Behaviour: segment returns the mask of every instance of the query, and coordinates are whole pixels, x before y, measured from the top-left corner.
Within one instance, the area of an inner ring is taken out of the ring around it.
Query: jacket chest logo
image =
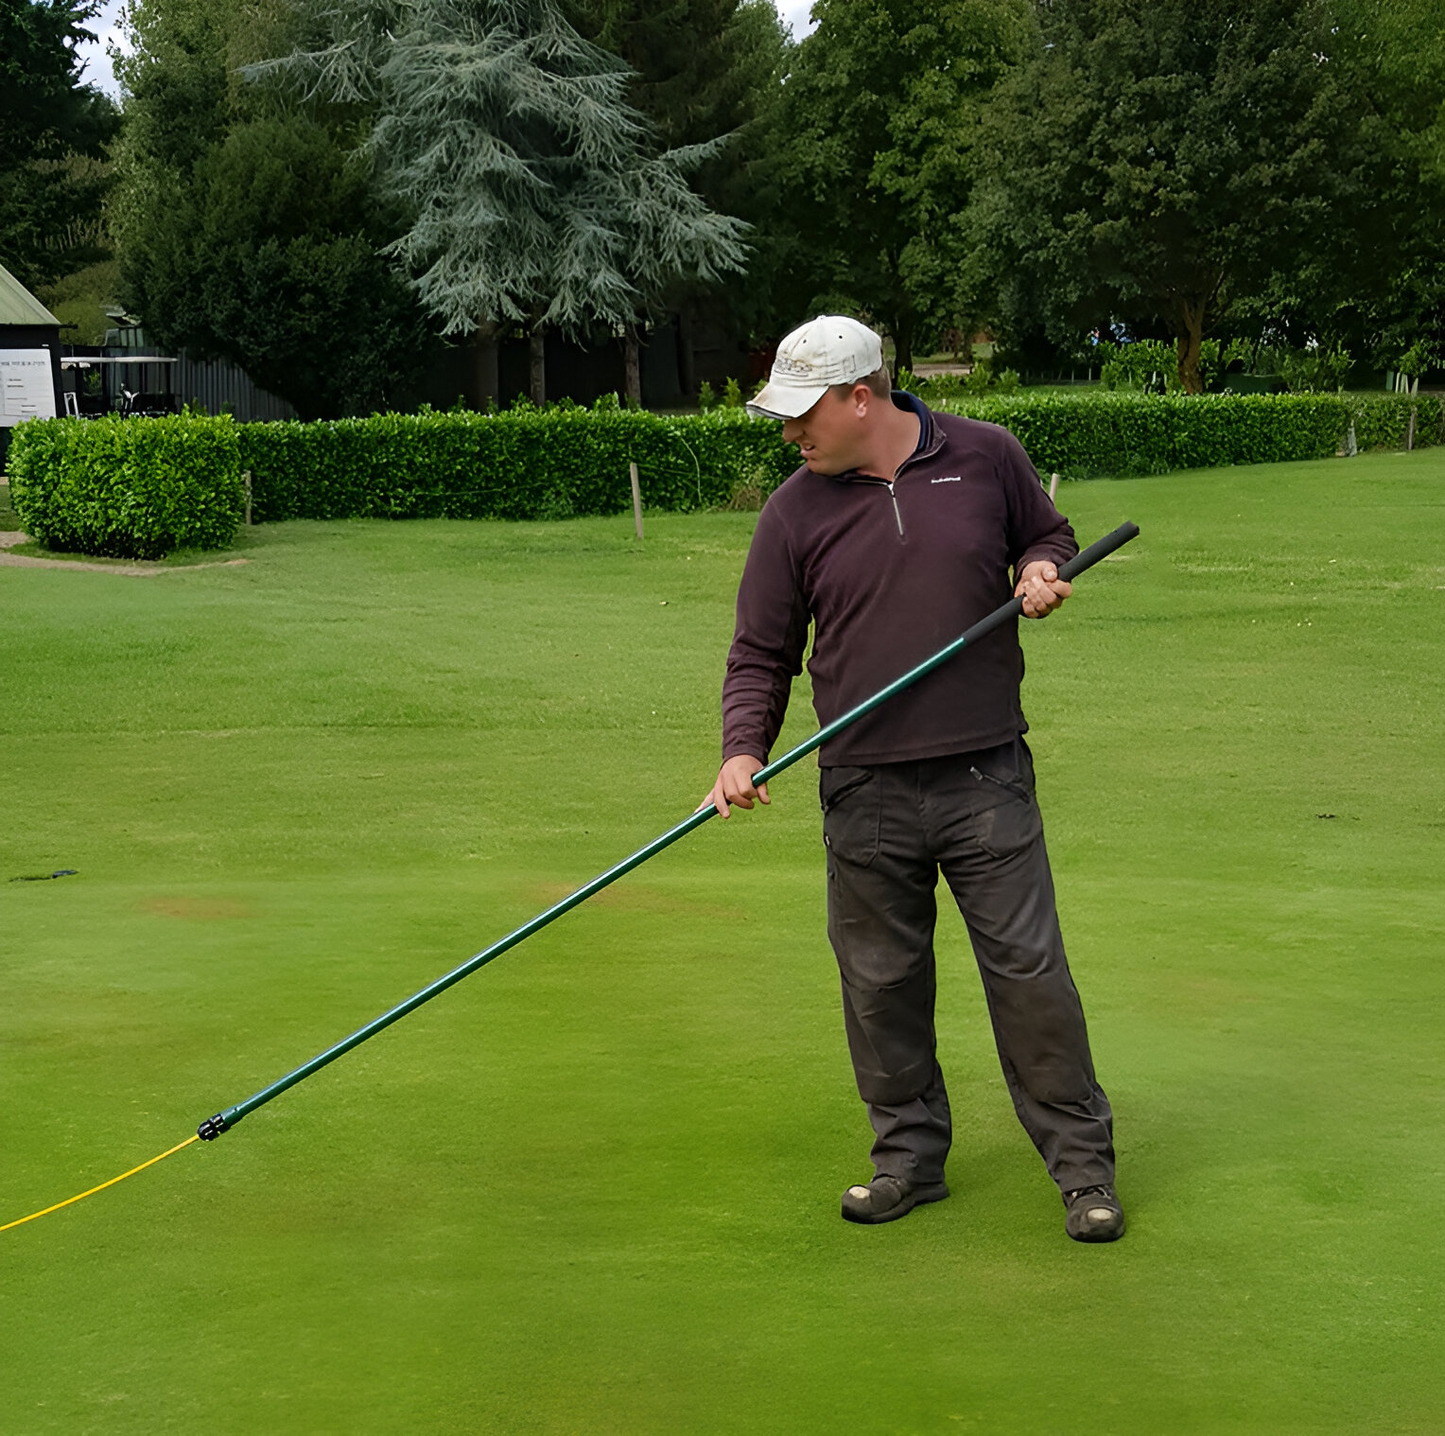
[[[932,479],[930,483],[935,484],[961,482],[961,476],[947,476]]]

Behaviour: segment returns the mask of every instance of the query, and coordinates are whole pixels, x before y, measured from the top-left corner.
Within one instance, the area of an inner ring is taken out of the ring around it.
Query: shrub
[[[1178,372],[1178,352],[1174,343],[1157,340],[1138,340],[1123,345],[1108,340],[1096,346],[1091,355],[1100,363],[1100,382],[1106,390],[1150,390],[1162,385],[1167,393],[1182,393]],[[1217,339],[1202,340],[1199,361],[1201,374],[1206,390],[1218,389],[1225,384],[1228,365],[1236,361],[1249,361],[1250,347],[1246,341],[1235,339],[1222,344]]]
[[[1353,363],[1351,355],[1343,349],[1279,349],[1261,352],[1260,363],[1261,372],[1277,374],[1292,393],[1313,392],[1336,393],[1341,389]]]
[[[968,374],[962,379],[962,389],[965,394],[972,396],[985,394],[990,386],[992,379],[991,365],[985,359],[974,363]]]
[[[1416,445],[1441,443],[1442,403],[1436,396],[1242,395],[1225,394],[1196,396],[1092,393],[1031,395],[1024,391],[1015,396],[966,397],[947,405],[948,410],[1005,426],[1015,433],[1040,472],[1057,471],[1069,478],[1158,474],[1180,469],[1330,457],[1340,451],[1353,422],[1359,448],[1404,447],[1412,405],[1417,410]]]
[[[535,519],[623,513],[630,505],[629,462],[637,462],[647,506],[667,510],[756,506],[797,466],[796,450],[782,443],[780,426],[726,406],[692,417],[623,410],[611,396],[591,408],[519,406],[500,414],[431,411],[331,421],[235,425],[226,417],[28,421],[16,431],[10,453],[13,503],[24,526],[48,547],[120,556],[156,557],[181,546],[218,547],[230,541],[243,510],[242,470],[250,471],[256,520],[425,517]],[[1004,393],[992,388],[982,395],[960,394],[941,407],[1008,427],[1040,470],[1074,478],[1157,473],[1197,467],[1319,458],[1338,453],[1353,426],[1358,448],[1403,447],[1414,410],[1416,445],[1445,443],[1445,408],[1437,395],[1265,395],[1147,396],[1129,393]]]
[[[697,416],[667,416],[618,409],[615,403],[592,408],[513,409],[498,415],[432,412],[309,423],[295,421],[248,425],[241,428],[242,466],[253,474],[254,516],[259,520],[353,517],[557,518],[622,512],[630,506],[629,461],[638,463],[645,502],[654,509],[687,510],[729,503],[741,475],[769,491],[796,466],[796,451],[783,445],[777,423],[752,419],[740,408],[721,407]]]
[[[237,428],[227,416],[178,415],[151,419],[107,417],[91,420],[68,418],[27,422],[15,430],[8,458],[13,507],[30,536],[49,549],[121,557],[158,558],[178,548],[220,548],[230,543],[245,510]]]
[[[1020,385],[1020,377],[1016,370],[1006,369],[995,375],[990,360],[977,360],[967,375],[952,373],[929,376],[912,385],[898,384],[899,388],[910,388],[933,408],[946,408],[952,401],[966,396],[999,395],[1016,392]]]

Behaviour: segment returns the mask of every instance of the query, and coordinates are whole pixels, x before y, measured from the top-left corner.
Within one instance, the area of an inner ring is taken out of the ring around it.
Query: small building
[[[0,469],[4,464],[13,428],[29,417],[54,417],[62,411],[60,321],[6,269],[0,264]]]

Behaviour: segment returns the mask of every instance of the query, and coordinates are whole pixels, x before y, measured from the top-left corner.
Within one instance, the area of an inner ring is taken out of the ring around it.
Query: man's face
[[[849,391],[829,390],[801,417],[784,421],[782,435],[785,442],[798,444],[805,464],[814,472],[825,475],[841,474],[857,466],[864,460],[864,444],[871,394],[865,385],[856,385]]]

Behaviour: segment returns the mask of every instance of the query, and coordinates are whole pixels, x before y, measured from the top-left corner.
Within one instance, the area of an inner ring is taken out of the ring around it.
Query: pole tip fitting
[[[203,1141],[213,1141],[226,1130],[228,1125],[220,1112],[201,1123],[197,1130],[198,1137]]]

